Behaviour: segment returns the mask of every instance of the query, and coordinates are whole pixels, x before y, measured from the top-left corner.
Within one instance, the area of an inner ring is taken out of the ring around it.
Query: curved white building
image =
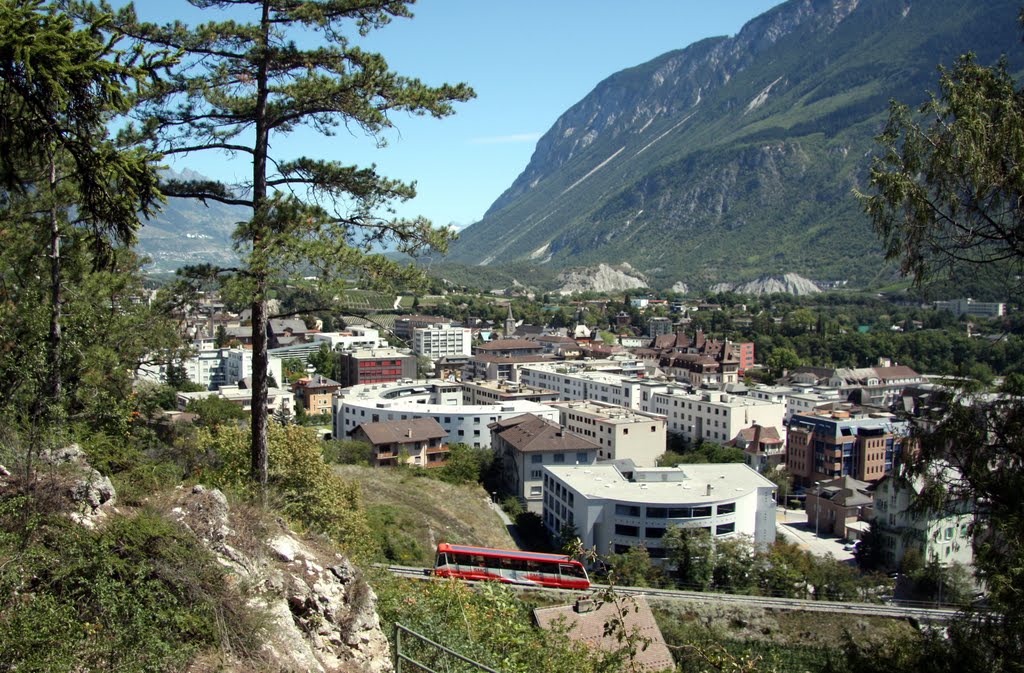
[[[415,381],[406,379],[400,382],[358,385],[342,389],[334,401],[334,437],[344,438],[361,423],[395,421],[424,418],[433,418],[448,432],[446,443],[462,443],[478,448],[491,448],[491,437],[488,425],[504,419],[528,413],[557,422],[558,411],[544,404],[522,400],[485,405],[462,405],[463,392],[460,384],[437,380]]]
[[[600,555],[625,553],[631,547],[644,545],[653,559],[666,557],[661,539],[670,526],[707,529],[714,539],[748,534],[756,544],[769,545],[775,538],[775,484],[742,463],[726,464],[688,464],[673,468],[638,469],[626,474],[613,464],[569,466],[544,466],[543,519],[547,528],[556,535],[563,525],[573,525],[585,548],[595,548]]]

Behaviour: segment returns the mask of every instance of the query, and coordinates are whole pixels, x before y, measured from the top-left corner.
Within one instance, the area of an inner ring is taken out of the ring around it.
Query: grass
[[[865,638],[882,637],[889,639],[913,636],[916,632],[906,621],[890,618],[856,616],[818,612],[779,611],[751,606],[659,600],[652,603],[656,619],[668,644],[676,654],[677,661],[686,657],[689,646],[707,649],[718,643],[733,657],[758,657],[775,670],[796,671],[830,670],[836,657],[843,656],[839,646],[848,634],[861,643]]]
[[[490,505],[488,495],[479,485],[455,485],[416,475],[416,471],[344,465],[334,466],[342,477],[360,484],[371,525],[380,542],[387,560],[407,565],[429,566],[433,564],[434,551],[438,542],[448,542],[504,548],[512,547],[513,543],[502,521]]]

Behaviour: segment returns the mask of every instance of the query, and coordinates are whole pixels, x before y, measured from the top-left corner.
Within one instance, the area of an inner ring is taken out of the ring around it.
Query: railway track
[[[648,597],[704,603],[722,603],[761,607],[765,609],[839,613],[853,615],[913,619],[926,622],[947,621],[959,613],[959,609],[853,602],[825,601],[718,593],[632,587],[616,587],[617,592],[627,595],[643,595]],[[426,572],[431,569],[402,566],[382,566],[394,575],[425,580],[434,579]],[[521,585],[507,585],[512,588],[526,590],[562,593],[576,595],[578,591]],[[607,589],[607,585],[593,584],[588,591],[599,591]]]

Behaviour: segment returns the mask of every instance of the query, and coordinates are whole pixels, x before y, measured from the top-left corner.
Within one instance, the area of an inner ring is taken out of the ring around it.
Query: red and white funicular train
[[[571,589],[587,589],[590,585],[586,570],[580,562],[563,555],[468,546],[439,543],[433,575],[444,577],[452,577],[469,580],[488,580],[516,584]]]

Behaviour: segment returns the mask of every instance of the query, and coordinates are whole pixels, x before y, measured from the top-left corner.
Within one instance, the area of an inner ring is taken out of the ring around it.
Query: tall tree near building
[[[0,7],[0,99],[0,189],[4,193],[0,209],[0,243],[11,260],[22,254],[19,264],[5,268],[4,275],[19,273],[23,276],[3,285],[0,300],[25,310],[14,322],[27,330],[32,326],[27,314],[42,295],[31,291],[39,275],[47,278],[48,333],[45,339],[44,375],[29,367],[37,381],[43,382],[32,398],[34,422],[55,421],[61,404],[64,381],[64,308],[67,303],[67,247],[88,248],[89,261],[77,260],[79,274],[83,265],[112,266],[112,248],[132,243],[139,224],[139,213],[151,213],[160,198],[156,188],[155,155],[140,148],[124,149],[108,139],[107,125],[114,115],[128,111],[131,91],[142,85],[154,61],[139,58],[141,54],[119,51],[117,42],[103,40],[96,30],[110,17],[97,12],[89,25],[77,26],[70,17],[38,2],[5,2]],[[35,336],[25,331],[14,340],[33,349]],[[36,262],[47,259],[45,272]],[[13,393],[9,385],[0,400]]]
[[[1024,91],[1014,79],[1006,62],[987,67],[964,55],[951,70],[942,70],[938,92],[916,114],[905,106],[895,103],[880,141],[885,150],[871,170],[871,194],[865,197],[866,208],[891,260],[897,260],[903,273],[921,283],[937,275],[996,272],[1019,281],[1024,269]],[[950,391],[919,434],[920,457],[910,468],[920,474],[937,459],[952,463],[962,476],[927,489],[929,507],[968,498],[978,503],[983,517],[975,536],[975,570],[987,587],[993,612],[956,624],[946,641],[935,643],[946,651],[924,655],[920,663],[936,670],[1024,670],[1024,497],[1024,395],[1012,382],[994,399],[966,391]]]
[[[233,273],[234,285],[251,303],[253,332],[252,479],[263,485],[267,480],[268,291],[280,280],[318,274],[321,279],[362,277],[370,282],[411,279],[419,274],[382,256],[369,254],[375,245],[392,241],[401,252],[414,253],[426,247],[445,249],[449,231],[435,228],[425,219],[396,219],[391,204],[414,197],[414,185],[382,177],[376,170],[308,157],[286,157],[273,154],[275,140],[304,128],[329,136],[339,128],[361,131],[383,146],[395,112],[443,117],[453,113],[453,104],[474,96],[466,84],[431,86],[391,71],[383,56],[356,47],[345,32],[365,35],[395,19],[412,17],[409,0],[190,0],[202,10],[230,10],[230,15],[193,27],[177,22],[162,26],[138,21],[131,6],[118,14],[118,29],[143,43],[182,53],[181,66],[170,75],[162,91],[138,105],[141,122],[132,132],[170,156],[209,152],[244,156],[251,164],[251,178],[240,186],[206,181],[175,181],[161,186],[168,196],[217,201],[249,208],[253,216],[237,228],[236,241],[244,265]]]

